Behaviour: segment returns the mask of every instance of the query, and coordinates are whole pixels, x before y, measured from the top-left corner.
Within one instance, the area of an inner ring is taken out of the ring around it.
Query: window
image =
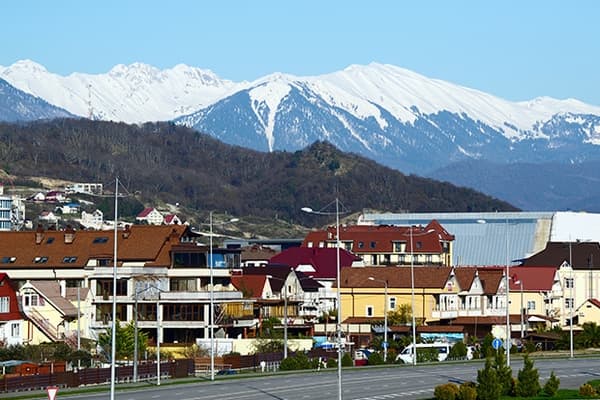
[[[321,241],[320,243],[319,241],[319,246],[320,248],[324,248],[325,246],[325,242]]]
[[[4,264],[10,263],[14,263],[16,261],[16,257],[2,257],[1,261],[0,262]]]
[[[183,292],[196,291],[196,279],[173,278],[170,283],[170,291],[177,292]]]
[[[97,237],[93,239],[93,244],[99,244],[106,243],[108,241],[108,237]]]
[[[393,245],[393,251],[394,253],[398,253],[402,252],[402,244],[399,242],[394,242]]]
[[[433,261],[433,257],[430,253],[429,255],[426,255],[426,262],[428,263],[432,263]]]
[[[394,297],[389,297],[389,305],[388,309],[390,310],[394,310],[396,306],[396,298]]]
[[[102,296],[106,300],[112,295],[113,283],[112,279],[100,279],[96,281],[96,296]],[[117,279],[117,296],[127,296],[127,279]]]
[[[366,316],[369,317],[373,317],[373,306],[366,306]]]
[[[352,249],[352,242],[343,242],[343,248],[348,251],[351,251]]]
[[[75,263],[77,259],[77,257],[75,256],[65,256],[62,262],[65,263]]]
[[[46,240],[46,244],[52,244],[54,242],[55,238],[54,237],[50,237]]]
[[[574,307],[574,299],[572,298],[565,298],[565,308],[570,309]]]
[[[376,248],[376,243],[375,241],[371,241],[370,244],[370,246],[372,249]]]
[[[565,278],[565,288],[574,288],[574,278]]]
[[[20,324],[18,323],[12,323],[11,326],[11,336],[14,338],[20,337]]]
[[[360,248],[360,249],[364,248],[364,242],[360,241],[358,243],[358,248]]]
[[[9,301],[10,301],[9,297],[0,297],[0,313],[6,313],[10,312],[10,308]]]
[[[416,247],[417,249],[421,249],[423,245],[424,244],[420,241],[417,241],[416,243]]]
[[[48,261],[48,257],[46,256],[38,256],[33,259],[34,263],[46,263]]]
[[[527,301],[527,310],[535,310],[536,306],[535,301]]]
[[[312,248],[313,246],[313,242],[309,241],[308,243],[307,241],[307,246],[308,248]]]

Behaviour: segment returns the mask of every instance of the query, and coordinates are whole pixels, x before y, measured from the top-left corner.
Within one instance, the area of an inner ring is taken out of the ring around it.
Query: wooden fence
[[[109,383],[111,378],[111,368],[86,368],[78,371],[58,372],[50,374],[20,375],[8,374],[0,378],[0,392],[9,392],[33,390],[45,390],[48,386],[73,387]],[[180,378],[189,376],[194,374],[194,360],[185,359],[165,362],[161,362],[161,378]],[[145,362],[138,364],[138,380],[156,379],[156,363]],[[121,366],[115,368],[116,383],[133,382],[133,366]]]

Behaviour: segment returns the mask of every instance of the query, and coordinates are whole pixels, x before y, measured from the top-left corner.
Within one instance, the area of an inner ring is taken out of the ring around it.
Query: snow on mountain
[[[377,160],[384,164],[410,172],[437,168],[449,163],[466,159],[487,159],[498,162],[571,159],[575,162],[600,157],[600,108],[571,99],[559,100],[541,97],[527,102],[511,102],[480,91],[429,78],[395,66],[374,63],[366,66],[353,65],[342,71],[320,76],[304,77],[275,74],[254,81],[234,94],[176,121],[212,135],[226,142],[265,151],[301,149],[317,140],[328,140],[342,150],[358,153]]]
[[[72,117],[72,115],[64,110],[54,106],[39,98],[24,92],[14,87],[4,80],[0,78],[0,120],[12,122],[21,121],[28,121],[42,119],[48,119],[64,117]]]
[[[68,110],[74,114],[88,117],[91,109],[94,118],[134,123],[147,121],[168,120],[187,114],[206,106],[245,85],[222,79],[210,71],[179,64],[172,68],[163,70],[141,63],[114,66],[108,73],[95,75],[79,73],[62,76],[48,72],[44,67],[30,60],[19,61],[8,67],[0,67],[0,76],[18,89],[44,99],[50,103]]]

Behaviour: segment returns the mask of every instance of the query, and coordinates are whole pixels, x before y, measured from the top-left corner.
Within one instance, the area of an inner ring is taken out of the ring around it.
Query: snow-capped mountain
[[[144,64],[118,65],[105,74],[96,75],[75,73],[65,77],[54,74],[32,61],[20,61],[8,67],[0,67],[0,77],[19,89],[40,97],[77,115],[126,122],[173,120],[217,137],[225,142],[265,151],[301,149],[318,140],[327,140],[342,150],[358,153],[405,172],[424,173],[460,160],[479,159],[494,162],[578,162],[600,159],[600,108],[573,99],[559,100],[543,97],[524,102],[511,102],[480,91],[424,76],[395,66],[374,63],[366,66],[353,65],[341,71],[319,76],[299,77],[278,73],[269,75],[250,83],[224,80],[209,71],[183,65],[163,70]]]
[[[42,119],[50,119],[62,117],[74,117],[69,112],[54,106],[39,98],[26,93],[14,87],[4,80],[0,78],[0,120],[9,122],[24,121],[28,121]]]
[[[76,115],[87,117],[92,113],[93,118],[133,123],[149,121],[169,120],[195,111],[210,104],[244,85],[221,79],[210,71],[179,64],[170,69],[161,70],[142,63],[115,66],[108,73],[95,75],[79,73],[62,76],[48,72],[44,67],[30,60],[24,60],[7,67],[0,66],[0,77],[22,91],[42,98],[50,103],[65,109]]]
[[[479,91],[428,78],[410,71],[390,65],[371,64],[367,66],[352,66],[342,71],[315,77],[297,77],[280,74],[271,75],[251,83],[245,88],[191,115],[179,118],[177,122],[211,134],[226,142],[262,150],[298,150],[317,140],[327,140],[343,150],[359,153],[406,172],[422,172],[464,159],[486,159],[492,161],[522,161],[578,160],[600,157],[600,108],[574,100],[558,100],[550,98],[539,98],[526,102],[510,102]]]

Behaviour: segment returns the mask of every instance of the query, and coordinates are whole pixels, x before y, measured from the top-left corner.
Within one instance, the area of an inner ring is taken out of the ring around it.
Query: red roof
[[[148,216],[154,209],[153,207],[150,207],[146,208],[137,215],[137,218],[144,218]]]
[[[551,290],[554,283],[557,267],[552,266],[540,267],[535,267],[518,266],[514,267],[510,267],[509,272],[511,276],[510,285],[510,290],[515,292],[521,290],[521,284],[516,282],[522,282],[523,291],[530,291],[534,292],[541,291],[547,291]]]
[[[311,266],[314,271],[309,271],[305,268],[299,269],[307,275],[311,275],[316,279],[335,279],[337,275],[337,248],[321,248],[293,247],[285,250],[269,259],[271,264],[284,264],[296,270],[299,266]],[[340,249],[340,268],[351,267],[353,262],[357,261],[361,261],[361,258],[343,249]]]
[[[243,293],[244,297],[261,298],[263,294],[267,278],[266,275],[233,275],[231,278],[231,282],[235,288],[239,291]]]
[[[434,219],[426,227],[420,226],[360,225],[340,226],[340,240],[344,242],[353,241],[352,251],[355,253],[392,252],[396,241],[406,243],[406,252],[421,253],[439,253],[443,251],[441,241],[454,241],[454,236],[449,233]],[[336,227],[329,227],[325,230],[310,232],[303,241],[302,247],[315,246],[319,246],[319,243],[335,242],[337,232]]]

